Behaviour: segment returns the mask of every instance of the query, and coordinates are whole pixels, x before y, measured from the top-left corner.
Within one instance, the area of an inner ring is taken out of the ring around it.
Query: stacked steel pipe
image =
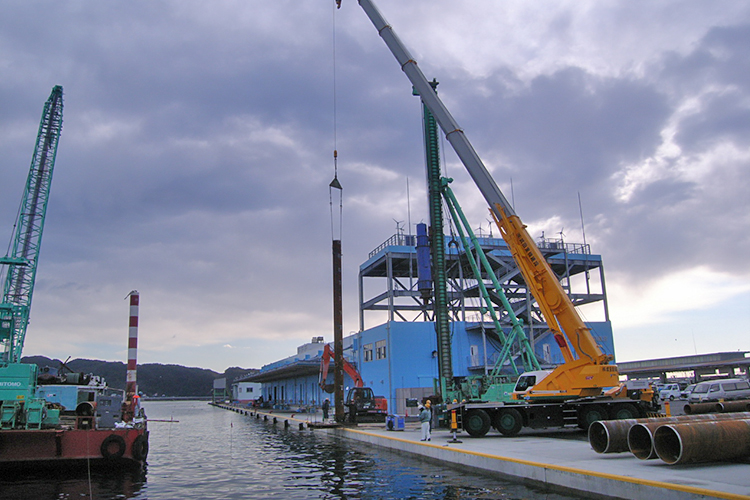
[[[663,461],[671,465],[676,464],[729,460],[750,456],[750,418],[736,420],[727,420],[705,421],[663,425],[656,429],[653,440],[656,453]]]
[[[735,400],[733,401],[716,402],[704,403],[688,404],[684,406],[684,410],[687,415],[692,415],[709,413],[745,412],[750,411],[750,401],[746,400]]]
[[[746,422],[750,425],[750,412],[739,412],[637,419],[602,421],[595,422],[590,426],[588,437],[593,450],[599,453],[618,453],[630,450],[639,459],[661,458],[668,463],[686,463],[690,461],[721,460],[716,456],[724,456],[728,459],[740,456],[750,456],[750,427],[747,427],[747,447],[743,439],[726,439],[728,449],[717,453],[704,452],[702,448],[711,446],[711,440],[721,440],[725,434],[732,436],[743,429],[742,425],[734,422]],[[660,442],[663,451],[660,455],[656,443],[655,434],[662,428],[669,428],[661,432],[662,438]]]

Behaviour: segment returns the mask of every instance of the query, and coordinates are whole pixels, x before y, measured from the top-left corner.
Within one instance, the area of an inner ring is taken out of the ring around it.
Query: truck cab
[[[517,380],[514,390],[514,394],[520,395],[531,389],[552,372],[551,370],[538,370],[534,371],[524,372]]]

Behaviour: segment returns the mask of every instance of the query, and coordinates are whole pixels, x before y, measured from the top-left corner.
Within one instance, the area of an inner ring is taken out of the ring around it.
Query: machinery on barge
[[[44,107],[32,160],[9,253],[0,260],[4,273],[2,302],[0,306],[0,463],[4,469],[15,467],[59,467],[84,463],[114,465],[143,465],[148,453],[148,434],[145,415],[138,405],[137,396],[126,401],[125,391],[109,388],[100,378],[74,373],[66,373],[63,365],[60,370],[40,369],[37,365],[21,363],[21,355],[27,329],[49,194],[62,124],[63,88],[55,85]]]

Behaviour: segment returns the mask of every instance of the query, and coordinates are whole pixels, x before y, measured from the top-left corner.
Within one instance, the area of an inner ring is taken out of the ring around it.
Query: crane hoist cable
[[[332,105],[333,109],[333,144],[334,148],[333,153],[334,173],[334,177],[329,186],[329,197],[331,224],[331,230],[332,240],[340,240],[342,235],[343,225],[343,189],[338,179],[337,168],[338,153],[337,150],[337,98],[336,85],[337,81],[336,68],[336,37],[335,10],[333,10],[332,21],[332,45],[333,101]],[[339,209],[338,220],[339,224],[337,237],[334,219],[334,209],[333,205],[334,194],[334,190],[337,190],[339,194]],[[340,0],[337,3],[337,8],[340,8]]]

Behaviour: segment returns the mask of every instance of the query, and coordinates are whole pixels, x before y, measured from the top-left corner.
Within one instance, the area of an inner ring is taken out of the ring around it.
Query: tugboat
[[[148,434],[145,415],[140,407],[135,384],[135,340],[133,336],[133,302],[137,312],[138,294],[131,291],[131,308],[127,391],[114,390],[94,378],[61,376],[43,372],[41,384],[37,365],[20,363],[27,327],[52,176],[62,124],[63,96],[62,86],[55,86],[44,107],[29,173],[9,253],[1,258],[3,291],[0,306],[0,469],[4,472],[14,467],[78,465],[144,465],[148,451]],[[134,327],[137,335],[137,314]]]

